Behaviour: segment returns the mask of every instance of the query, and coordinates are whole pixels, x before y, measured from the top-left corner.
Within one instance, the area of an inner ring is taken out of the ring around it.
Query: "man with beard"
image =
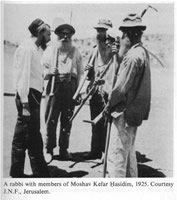
[[[97,44],[94,48],[89,60],[94,56],[93,63],[89,63],[89,65],[87,65],[86,70],[90,70],[88,74],[88,80],[90,80],[89,88],[88,89],[92,87],[93,83],[96,79],[97,75],[98,77],[113,57],[113,55],[112,50],[110,46],[106,44],[106,40],[107,38],[106,33],[108,29],[112,28],[112,23],[110,20],[104,19],[100,19],[97,24],[94,28],[96,29],[97,33],[96,40],[97,38]],[[92,125],[91,151],[90,152],[85,154],[84,157],[86,159],[98,159],[102,158],[102,153],[104,153],[107,128],[107,124],[105,120],[103,119],[99,121],[96,125]],[[90,100],[90,104],[91,120],[92,120],[100,114],[103,110],[107,102],[108,98],[108,92],[105,92],[104,88],[106,87],[107,83],[108,78],[106,76],[102,79],[107,79],[107,80],[103,81],[100,82],[100,86],[96,87],[96,89]],[[110,78],[110,81],[112,81],[112,78]]]
[[[147,120],[150,112],[151,90],[150,60],[147,50],[143,46],[141,40],[143,32],[147,27],[144,25],[140,16],[136,14],[130,14],[123,20],[123,24],[118,28],[123,32],[120,44],[121,44],[120,50],[119,54],[120,54],[122,60],[120,66],[115,85],[110,95],[110,99],[104,113],[114,113],[113,124],[110,140],[108,155],[108,177],[118,177],[122,178],[127,177],[138,177],[137,162],[134,147],[136,136],[137,131],[137,127],[141,125],[143,120]]]
[[[75,31],[74,27],[69,24],[63,23],[59,20],[59,22],[55,29],[55,33],[58,37],[58,41],[47,48],[42,59],[42,63],[45,68],[44,73],[45,80],[49,80],[46,90],[46,98],[47,102],[45,115],[46,129],[46,146],[47,154],[46,159],[51,161],[53,154],[53,149],[57,146],[56,135],[57,127],[59,116],[60,118],[60,134],[58,143],[59,147],[59,154],[61,159],[66,160],[71,160],[73,155],[68,152],[71,125],[69,120],[73,114],[75,106],[75,102],[73,102],[72,98],[80,82],[81,78],[83,74],[83,64],[81,55],[77,48],[72,45],[72,36],[74,35]],[[53,78],[54,82],[53,96],[50,96],[52,82]]]
[[[15,131],[12,143],[12,156],[11,163],[10,176],[15,177],[26,177],[24,173],[25,151],[28,150],[28,153],[33,174],[34,177],[49,177],[49,172],[43,154],[43,143],[40,131],[40,105],[43,88],[42,66],[40,65],[40,61],[43,51],[46,47],[46,43],[50,41],[50,29],[49,25],[45,24],[41,19],[36,19],[30,24],[28,28],[31,34],[30,38],[23,41],[21,45],[17,49],[15,53],[14,60],[14,65],[16,76],[15,82],[16,96],[16,104],[18,113],[18,117],[15,129]]]

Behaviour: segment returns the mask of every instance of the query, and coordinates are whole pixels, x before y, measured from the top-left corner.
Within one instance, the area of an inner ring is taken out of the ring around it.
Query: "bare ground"
[[[139,128],[136,140],[137,157],[139,162],[139,176],[142,177],[173,177],[173,111],[172,86],[171,88],[172,81],[170,79],[172,74],[168,71],[160,68],[154,68],[152,71],[152,100],[150,117],[148,121],[144,121],[143,125]],[[58,153],[58,148],[55,149],[55,153],[54,160],[49,165],[52,177],[102,177],[102,173],[103,165],[101,164],[101,160],[92,160],[88,161],[80,160],[80,156],[82,153],[90,150],[91,130],[90,124],[83,123],[82,119],[89,119],[89,106],[85,105],[74,121],[70,141],[69,151],[74,154],[75,161],[61,161],[57,155]],[[4,97],[4,163],[4,177],[9,177],[11,144],[16,120],[16,111],[14,97]],[[45,103],[43,98],[41,108],[41,132],[45,141],[45,126],[43,117],[44,115]],[[28,175],[31,173],[28,157],[26,162],[25,171]]]

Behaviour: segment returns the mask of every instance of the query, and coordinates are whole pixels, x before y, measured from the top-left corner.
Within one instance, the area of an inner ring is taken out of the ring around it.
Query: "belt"
[[[57,76],[56,74],[55,81],[56,82],[70,82],[71,80],[71,76],[72,78],[71,74],[58,74]]]

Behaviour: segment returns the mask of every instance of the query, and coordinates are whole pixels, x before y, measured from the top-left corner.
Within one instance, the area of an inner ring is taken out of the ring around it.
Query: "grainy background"
[[[158,56],[165,66],[163,69],[158,62],[153,58],[151,57],[152,90],[151,112],[148,121],[144,121],[143,125],[139,128],[136,140],[137,157],[139,162],[139,177],[173,177],[174,148],[173,143],[174,134],[173,129],[173,100],[174,90],[173,86],[174,76],[174,44],[173,25],[172,28],[168,33],[157,33],[154,28],[154,33],[146,33],[143,38],[144,45],[157,56]],[[102,172],[103,166],[100,160],[88,161],[80,161],[78,156],[84,152],[90,150],[91,130],[90,125],[82,122],[83,119],[89,119],[90,116],[88,103],[83,108],[74,121],[70,141],[70,145],[69,150],[77,157],[76,161],[62,161],[57,158],[58,148],[55,149],[55,158],[49,166],[52,177],[102,177]],[[14,99],[14,97],[4,96],[3,101],[3,153],[3,177],[9,177],[11,153],[11,145],[17,114]],[[5,41],[4,48],[4,81],[4,93],[14,93],[13,84],[13,71],[12,62],[15,49],[18,42],[12,41],[4,36]],[[91,36],[83,39],[75,38],[74,42],[81,52],[85,63],[87,62],[88,55],[95,41],[92,35]],[[45,141],[45,129],[44,118],[45,102],[43,98],[41,106],[41,132]],[[31,172],[28,158],[25,164],[25,173],[30,174]],[[158,22],[158,18],[150,20],[152,24]],[[4,21],[8,20],[8,14]],[[28,31],[23,29],[22,31]],[[34,16],[35,18],[39,16]]]

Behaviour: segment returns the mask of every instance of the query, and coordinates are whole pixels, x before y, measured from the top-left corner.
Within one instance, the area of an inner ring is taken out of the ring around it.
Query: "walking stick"
[[[103,175],[104,179],[106,177],[107,161],[108,151],[110,138],[111,130],[112,119],[113,119],[111,115],[112,114],[109,114],[107,123],[108,123],[107,126],[107,134],[106,138],[105,151],[104,161],[103,168]],[[114,60],[115,74],[112,85],[112,90],[114,86],[116,81],[116,75],[118,74],[119,66],[116,70],[117,61],[116,63],[117,57],[115,53],[114,58]]]
[[[54,75],[52,76],[51,87],[50,94],[49,95],[50,97],[54,95],[54,86],[55,80],[55,76]]]
[[[104,161],[103,168],[103,175],[104,179],[106,176],[107,162],[108,151],[110,138],[111,128],[112,121],[112,117],[110,116],[108,116],[107,132],[106,140],[105,151]]]
[[[55,79],[55,75],[52,75],[51,86],[50,94],[49,95],[50,97],[54,95],[54,89]],[[56,68],[58,68],[58,60],[59,52],[59,48],[57,51],[56,64]],[[65,39],[62,39],[58,41],[62,41]]]

